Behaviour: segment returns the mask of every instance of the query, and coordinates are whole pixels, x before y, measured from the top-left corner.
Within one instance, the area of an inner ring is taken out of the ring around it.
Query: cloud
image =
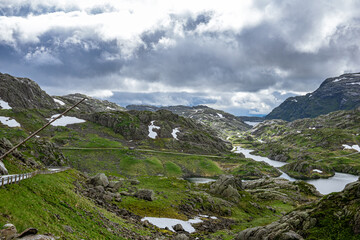
[[[358,1],[312,1],[308,0],[288,1],[284,0],[274,1],[255,0],[234,1],[180,1],[164,0],[120,1],[102,0],[86,1],[54,0],[50,1],[40,0],[27,1],[21,0],[2,0],[0,4],[0,71],[32,78],[53,94],[64,94],[72,92],[85,92],[101,98],[115,99],[120,103],[130,102],[120,96],[129,97],[132,102],[160,104],[187,104],[201,103],[235,112],[265,114],[280,103],[286,96],[315,90],[325,78],[339,75],[346,71],[359,71],[360,55],[360,44],[357,40],[360,36],[358,12],[360,8]]]

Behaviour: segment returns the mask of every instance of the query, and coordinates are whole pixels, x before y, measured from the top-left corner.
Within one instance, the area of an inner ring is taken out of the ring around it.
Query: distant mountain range
[[[340,77],[329,78],[324,81],[317,90],[304,96],[291,97],[285,100],[281,105],[276,108],[265,117],[267,119],[282,119],[288,121],[305,118],[312,118],[338,110],[349,110],[354,109],[360,106],[360,73],[349,73],[338,76]]]

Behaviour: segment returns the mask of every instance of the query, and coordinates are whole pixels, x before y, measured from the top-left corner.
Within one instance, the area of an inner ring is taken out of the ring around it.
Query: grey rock
[[[73,233],[74,232],[71,226],[65,225],[63,225],[63,227],[66,232]]]
[[[122,188],[123,183],[120,181],[110,181],[108,187],[109,188],[111,188],[111,191],[116,192],[118,192],[120,188],[121,186]]]
[[[242,183],[240,178],[230,175],[221,175],[217,181],[213,182],[210,186],[210,192],[217,195],[230,199],[236,202],[239,201],[240,195],[238,191],[242,189]]]
[[[105,192],[105,190],[103,186],[99,185],[99,186],[94,187],[95,190],[101,193]]]
[[[106,187],[110,184],[109,183],[108,179],[104,173],[100,173],[95,176],[91,178],[90,179],[90,183],[94,185],[95,186],[101,186]]]
[[[149,201],[153,201],[154,200],[154,196],[155,194],[153,190],[145,189],[141,189],[139,190],[135,193],[135,197],[137,197],[137,198]]]
[[[185,234],[181,233],[183,234],[179,234],[174,237],[174,240],[189,240],[189,237]]]
[[[139,185],[140,183],[140,181],[136,179],[132,179],[131,181],[130,179],[130,184],[133,185]]]
[[[7,224],[5,224],[0,231],[0,239],[4,239],[6,240],[11,239],[16,236],[17,232],[17,230],[15,226],[13,224],[9,223]]]
[[[175,230],[173,231],[179,232],[183,232],[184,230],[183,226],[181,224],[177,224],[171,227]]]

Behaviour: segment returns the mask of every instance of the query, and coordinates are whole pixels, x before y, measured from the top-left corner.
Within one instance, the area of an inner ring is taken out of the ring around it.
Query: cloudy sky
[[[79,92],[116,102],[123,106],[130,104],[176,105],[192,105],[203,104],[239,115],[266,114],[288,97],[314,91],[325,78],[339,75],[345,72],[360,72],[360,17],[360,1],[342,0],[337,1],[325,0],[240,0],[195,0],[26,0],[0,0],[0,72],[33,79],[50,94],[57,95]]]

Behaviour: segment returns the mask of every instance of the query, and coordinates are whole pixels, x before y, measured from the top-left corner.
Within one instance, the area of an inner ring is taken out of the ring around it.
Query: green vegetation
[[[360,127],[359,123],[360,115],[360,111],[342,111],[336,112],[313,119],[307,119],[299,120],[289,123],[279,120],[268,123],[261,124],[255,128],[252,132],[244,133],[239,137],[235,136],[230,139],[234,142],[255,150],[255,153],[262,156],[269,156],[274,159],[278,156],[290,164],[281,168],[291,176],[304,179],[315,178],[326,178],[332,176],[335,171],[360,175],[360,154],[356,154],[356,150],[344,150],[343,144],[352,145],[360,145]],[[319,169],[324,173],[318,173],[311,170]],[[260,140],[267,142],[264,144],[260,143]]]
[[[121,230],[125,228],[142,235],[149,235],[150,233],[127,223],[122,219],[98,207],[93,203],[75,192],[73,182],[77,180],[83,180],[83,177],[76,170],[69,170],[65,172],[49,175],[39,175],[31,179],[25,180],[18,184],[8,186],[0,191],[0,224],[1,226],[8,222],[14,223],[20,232],[29,227],[36,227],[41,233],[45,233],[49,232],[64,239],[126,239],[115,235],[121,235]],[[75,233],[70,233],[64,230],[63,225],[71,226]],[[108,227],[112,231],[107,231]],[[110,221],[114,223],[110,225]]]

